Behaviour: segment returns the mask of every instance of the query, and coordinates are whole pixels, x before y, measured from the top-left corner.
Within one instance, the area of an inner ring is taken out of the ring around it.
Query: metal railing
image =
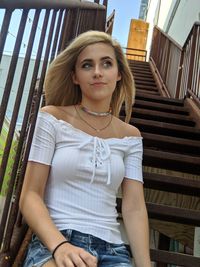
[[[161,30],[157,27],[154,28],[152,47],[150,55],[150,60],[159,72],[161,78],[167,89],[170,96],[178,98],[183,98],[187,96],[192,96],[196,102],[200,105],[200,65],[199,61],[200,57],[200,22],[195,22],[185,42],[183,48]]]
[[[147,53],[147,51],[142,49],[130,48],[122,48],[126,51],[125,52],[127,59],[132,60],[142,61],[146,61]]]
[[[0,108],[0,132],[1,132],[6,114],[9,112],[10,125],[7,136],[4,149],[0,158],[1,163],[0,172],[0,191],[1,191],[12,146],[13,137],[16,131],[19,133],[14,163],[11,172],[0,225],[0,243],[1,247],[0,260],[0,266],[11,266],[26,230],[26,225],[23,224],[21,216],[18,210],[18,203],[24,175],[38,110],[41,103],[41,99],[45,74],[48,65],[57,54],[64,49],[70,40],[82,32],[93,29],[105,31],[106,17],[106,9],[107,1],[103,1],[104,5],[100,5],[98,1],[90,2],[75,0],[62,0],[58,1],[54,0],[5,0],[7,1],[0,0],[0,11],[3,19],[1,24],[0,33],[0,94],[1,105]],[[5,54],[8,38],[11,33],[11,26],[14,20],[15,25],[14,46],[10,54]],[[22,118],[20,126],[17,126],[20,116]],[[14,17],[17,11],[19,14],[16,21]],[[20,57],[22,48],[24,49],[24,54]],[[15,96],[11,95],[15,91]]]

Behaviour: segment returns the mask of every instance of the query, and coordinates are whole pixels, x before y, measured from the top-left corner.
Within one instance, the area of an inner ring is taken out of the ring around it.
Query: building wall
[[[146,15],[145,21],[149,23],[149,29],[146,48],[149,54],[151,43],[153,29],[154,25],[156,25],[169,35],[179,44],[183,46],[186,39],[195,21],[200,21],[200,0],[167,0],[169,1],[161,0],[150,0],[149,3]]]
[[[182,47],[184,43],[195,21],[200,21],[200,1],[198,0],[181,0],[177,10],[176,15],[173,20],[170,28],[168,34],[174,39],[175,39]]]
[[[20,80],[21,73],[24,61],[24,57],[19,57],[15,72],[14,78],[12,86],[8,104],[6,115],[8,119],[11,119],[11,117],[14,106],[17,93]],[[17,123],[19,129],[23,119],[26,103],[28,96],[31,83],[31,79],[34,67],[35,61],[36,60],[32,59],[30,61],[29,67],[27,70],[27,76],[24,88],[21,104],[18,118]],[[11,56],[9,55],[3,55],[0,65],[0,104],[2,99],[6,82],[7,77],[9,70],[11,60]],[[39,76],[41,72],[41,64],[40,65]]]

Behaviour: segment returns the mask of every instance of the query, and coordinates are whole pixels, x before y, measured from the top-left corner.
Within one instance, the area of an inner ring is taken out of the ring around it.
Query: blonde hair
[[[82,50],[88,46],[93,44],[100,43],[104,43],[109,45],[113,48],[115,53],[118,66],[119,73],[121,74],[121,80],[117,82],[116,88],[113,94],[111,101],[111,106],[113,114],[118,117],[123,102],[125,102],[126,120],[124,121],[129,122],[131,116],[132,108],[135,96],[135,87],[133,77],[131,72],[127,61],[120,44],[109,35],[103,32],[97,31],[88,31],[81,34],[72,41],[52,62],[49,67],[45,78],[44,85],[45,93],[46,105],[66,106],[73,105],[80,103],[82,98],[81,91],[79,87],[73,83],[72,77],[72,73],[75,69],[75,65],[78,57]]]

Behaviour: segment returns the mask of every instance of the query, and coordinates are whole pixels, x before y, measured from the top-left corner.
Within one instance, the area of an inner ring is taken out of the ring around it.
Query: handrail
[[[160,82],[167,90],[169,96],[179,98],[184,98],[191,95],[191,91],[193,94],[193,99],[198,103],[195,99],[200,99],[200,95],[199,88],[200,84],[199,77],[200,67],[199,63],[200,51],[200,22],[195,22],[183,46],[182,47],[170,37],[160,29],[156,26],[154,29],[152,45],[150,56],[150,62],[155,69],[155,72],[159,72],[159,76],[161,77]]]
[[[122,48],[126,50],[125,54],[126,54],[128,60],[135,60],[142,61],[146,61],[147,53],[147,51],[143,49],[134,48],[124,47]]]
[[[60,9],[61,8],[68,8],[73,9],[73,8],[99,9],[105,10],[107,8],[103,5],[101,5],[93,2],[77,0],[58,0],[60,1],[54,0],[29,0],[27,3],[27,0],[1,0],[0,3],[0,7],[3,8],[11,8],[16,9],[16,8],[20,9],[27,8],[31,9],[34,8],[34,9],[37,8],[52,9],[56,8]]]
[[[115,10],[113,10],[113,11],[107,19],[106,24],[106,33],[110,34],[111,36],[112,32],[114,23],[115,14]]]

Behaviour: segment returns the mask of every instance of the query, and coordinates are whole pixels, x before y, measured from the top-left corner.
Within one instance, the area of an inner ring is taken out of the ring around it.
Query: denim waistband
[[[101,239],[90,234],[80,232],[76,230],[68,229],[66,230],[61,230],[61,232],[69,241],[74,240],[78,240],[83,243],[92,244],[104,245],[105,246],[106,244],[109,245],[109,243]]]

